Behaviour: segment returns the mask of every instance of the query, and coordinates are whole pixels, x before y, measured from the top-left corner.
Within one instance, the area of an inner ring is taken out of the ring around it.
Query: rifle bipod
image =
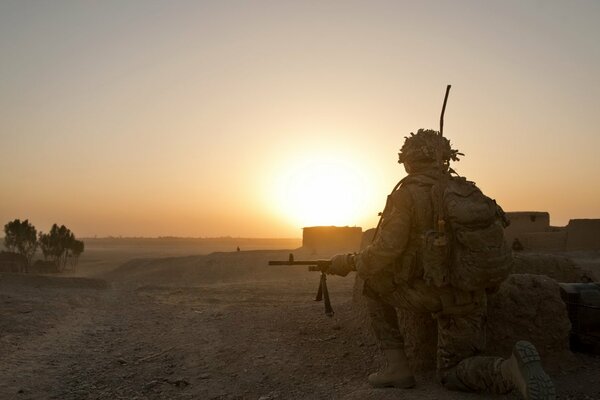
[[[334,312],[331,305],[329,294],[327,286],[327,278],[325,272],[321,272],[320,282],[315,300],[316,301],[320,301],[324,300],[325,314],[330,317],[334,316]]]
[[[268,262],[269,265],[284,265],[288,266],[297,265],[304,265],[308,266],[308,270],[315,272],[317,271],[321,273],[319,286],[315,301],[320,301],[324,300],[325,314],[330,317],[334,315],[334,312],[331,305],[327,284],[326,272],[331,264],[331,260],[306,260],[298,261],[294,260],[293,254],[291,252],[287,261],[279,261],[273,260]]]

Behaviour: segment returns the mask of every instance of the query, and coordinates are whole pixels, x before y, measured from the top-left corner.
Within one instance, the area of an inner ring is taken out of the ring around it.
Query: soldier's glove
[[[343,277],[347,275],[351,271],[355,270],[354,261],[354,255],[350,254],[337,254],[330,259],[331,263],[329,267],[326,272],[329,274],[338,275]]]

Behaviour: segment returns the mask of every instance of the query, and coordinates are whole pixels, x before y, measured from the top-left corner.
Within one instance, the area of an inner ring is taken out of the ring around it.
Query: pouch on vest
[[[440,287],[447,286],[450,282],[450,274],[448,266],[449,254],[449,245],[446,236],[432,230],[424,234],[423,239],[423,278],[427,284],[434,285]]]

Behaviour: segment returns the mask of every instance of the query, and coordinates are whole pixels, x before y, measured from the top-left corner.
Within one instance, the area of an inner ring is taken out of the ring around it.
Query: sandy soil
[[[329,278],[330,290],[336,315],[332,318],[325,317],[322,304],[313,301],[319,276],[300,267],[268,267],[265,262],[270,259],[286,259],[287,251],[243,251],[195,256],[132,260],[112,269],[104,265],[94,272],[92,263],[79,273],[92,278],[47,277],[0,275],[0,399],[378,399],[459,399],[516,398],[510,395],[497,397],[448,392],[436,384],[432,374],[419,375],[417,388],[411,390],[371,389],[364,378],[382,363],[376,346],[356,317],[351,301],[353,278]],[[579,367],[567,373],[553,374],[561,399],[600,399],[600,358],[578,355]]]

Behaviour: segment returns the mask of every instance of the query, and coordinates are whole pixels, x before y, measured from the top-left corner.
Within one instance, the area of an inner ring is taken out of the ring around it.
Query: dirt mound
[[[0,251],[0,272],[17,272],[25,270],[27,265],[27,261],[26,257],[20,254],[12,252]]]
[[[268,260],[287,260],[290,250],[278,250],[272,251],[258,250],[256,251],[248,251],[217,253],[206,255],[131,260],[102,276],[112,282],[127,284],[131,284],[138,287],[151,285],[170,286],[192,286],[219,283],[225,283],[255,281],[269,281],[281,279],[287,279],[295,274],[305,273],[307,268],[302,266],[268,266]]]
[[[499,291],[495,295],[490,297],[488,303],[488,320],[487,331],[488,337],[487,354],[509,354],[513,343],[519,340],[528,340],[535,344],[542,356],[549,360],[558,361],[570,357],[568,342],[571,325],[568,318],[566,307],[560,296],[560,289],[558,283],[554,280],[542,275],[521,274],[510,276],[501,286]]]
[[[22,285],[40,288],[56,288],[79,289],[108,289],[108,284],[105,280],[99,279],[75,277],[53,276],[26,274],[10,273],[0,273],[0,285]]]
[[[540,353],[551,369],[569,364],[572,359],[568,346],[570,324],[565,306],[560,297],[559,285],[555,281],[545,276],[524,274],[510,276],[501,286],[496,295],[488,297],[487,347],[485,353],[491,355],[508,356],[514,343],[519,340],[528,340],[536,344]],[[435,369],[435,358],[437,343],[437,324],[430,314],[398,310],[398,317],[406,348],[413,370],[420,372]],[[354,290],[354,304],[358,312],[358,318],[365,327],[370,324],[362,296],[362,281],[357,277]]]
[[[559,282],[589,282],[594,281],[594,276],[591,271],[580,263],[576,263],[572,258],[564,255],[547,254],[537,253],[514,253],[513,257],[515,274],[528,274],[545,275]]]
[[[576,252],[569,252],[569,257],[581,268],[585,271],[589,272],[590,276],[594,282],[600,282],[600,251],[580,251]]]

